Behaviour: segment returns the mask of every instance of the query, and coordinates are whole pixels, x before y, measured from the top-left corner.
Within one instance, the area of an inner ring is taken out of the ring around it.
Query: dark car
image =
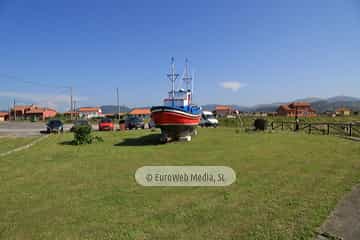
[[[101,131],[107,131],[105,130],[113,131],[115,126],[114,127],[114,123],[112,119],[108,118],[103,118],[100,122],[98,126],[100,132]]]
[[[59,120],[51,120],[47,123],[46,127],[47,129],[47,133],[53,133],[51,132],[62,133],[63,131],[63,123]]]
[[[126,118],[125,123],[126,128],[131,130],[132,129],[137,129],[141,128],[144,129],[144,124],[145,126],[143,119],[142,119],[138,117],[133,116]]]
[[[151,119],[148,123],[148,127],[151,129],[156,127],[155,122],[152,120]]]
[[[88,126],[91,127],[90,123],[86,120],[78,120],[74,121],[74,123],[70,130],[71,131],[73,132],[76,127],[84,126]]]

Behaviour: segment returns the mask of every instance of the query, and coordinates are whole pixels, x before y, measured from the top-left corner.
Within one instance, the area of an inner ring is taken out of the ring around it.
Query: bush
[[[96,136],[95,137],[91,135],[91,126],[85,125],[81,125],[74,128],[74,138],[73,143],[76,145],[86,144],[90,144],[94,142],[94,140],[97,141],[101,142],[104,140],[100,137]]]
[[[256,119],[254,122],[255,131],[256,130],[261,130],[263,131],[267,129],[267,120],[263,119]]]

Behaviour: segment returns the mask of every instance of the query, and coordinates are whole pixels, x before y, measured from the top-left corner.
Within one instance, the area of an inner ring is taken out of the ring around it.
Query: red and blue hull
[[[165,107],[160,106],[162,107],[153,107],[151,110],[151,117],[155,124],[155,125],[159,127],[164,126],[177,126],[181,125],[188,126],[196,126],[199,124],[200,120],[200,113],[195,114],[184,111],[177,108]]]
[[[201,116],[200,111],[196,112],[190,112],[177,108],[161,106],[151,108],[151,117],[156,127],[160,128],[162,132],[163,138],[175,139],[196,134],[196,126],[199,124]]]

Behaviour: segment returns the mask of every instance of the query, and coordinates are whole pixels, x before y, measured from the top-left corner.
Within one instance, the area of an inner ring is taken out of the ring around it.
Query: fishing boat
[[[165,98],[162,106],[155,106],[151,108],[151,117],[156,127],[161,128],[161,141],[166,142],[173,140],[183,140],[190,141],[192,136],[197,134],[196,128],[200,122],[201,112],[201,107],[192,104],[192,92],[193,84],[191,74],[190,75],[188,60],[186,59],[184,75],[182,79],[186,86],[175,90],[175,84],[180,74],[175,73],[175,66],[174,57],[171,60],[171,72],[167,74],[172,86],[171,91],[168,92],[168,97]]]

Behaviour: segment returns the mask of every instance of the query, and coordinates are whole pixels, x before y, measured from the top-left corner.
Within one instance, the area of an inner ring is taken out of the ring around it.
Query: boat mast
[[[186,90],[191,90],[192,77],[191,76],[189,72],[190,72],[189,69],[189,65],[187,57],[185,60],[185,71],[184,75],[183,80],[186,84]]]
[[[172,57],[171,60],[171,73],[167,75],[170,80],[172,84],[172,91],[171,89],[172,98],[174,101],[175,95],[175,82],[179,75],[175,73],[175,64],[174,57]]]

